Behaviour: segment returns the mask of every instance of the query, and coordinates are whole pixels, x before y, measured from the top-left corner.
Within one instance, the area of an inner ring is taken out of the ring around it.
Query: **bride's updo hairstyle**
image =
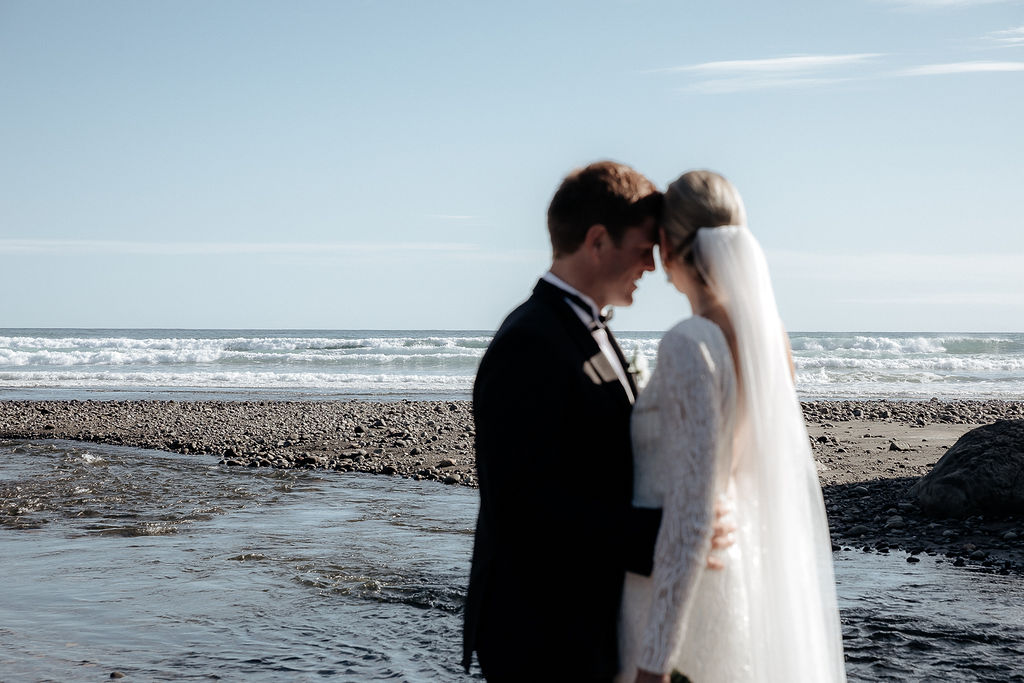
[[[685,173],[668,187],[664,195],[662,223],[669,253],[674,261],[678,259],[691,266],[695,265],[694,243],[699,229],[733,225],[746,225],[746,214],[742,200],[736,188],[724,177],[712,171],[698,170]]]

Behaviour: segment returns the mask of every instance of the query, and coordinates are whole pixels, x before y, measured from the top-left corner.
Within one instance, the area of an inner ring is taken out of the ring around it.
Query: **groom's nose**
[[[652,248],[645,251],[643,262],[643,267],[644,271],[655,271],[655,262],[653,252],[653,248]]]

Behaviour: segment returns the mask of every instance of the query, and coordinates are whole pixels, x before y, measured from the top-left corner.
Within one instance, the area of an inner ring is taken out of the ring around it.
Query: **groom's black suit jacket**
[[[648,574],[661,512],[632,508],[632,461],[629,430],[631,404],[619,380],[603,381],[583,365],[602,351],[557,287],[541,279],[529,300],[513,311],[497,331],[480,364],[473,392],[480,505],[465,614],[463,663],[468,671],[474,649],[487,676],[512,680],[540,680],[560,674],[571,680],[612,677],[617,671],[617,620],[625,568]]]

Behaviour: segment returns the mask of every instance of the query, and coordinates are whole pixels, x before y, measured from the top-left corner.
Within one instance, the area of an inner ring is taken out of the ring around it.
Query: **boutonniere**
[[[634,353],[631,359],[627,370],[633,378],[638,390],[642,390],[646,385],[650,378],[650,374],[649,365],[646,357],[638,347]]]

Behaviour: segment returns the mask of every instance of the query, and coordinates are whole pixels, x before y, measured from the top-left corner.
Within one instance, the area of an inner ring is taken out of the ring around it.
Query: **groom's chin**
[[[614,307],[626,307],[630,306],[634,303],[633,292],[624,294],[619,301],[613,302],[611,305]]]

